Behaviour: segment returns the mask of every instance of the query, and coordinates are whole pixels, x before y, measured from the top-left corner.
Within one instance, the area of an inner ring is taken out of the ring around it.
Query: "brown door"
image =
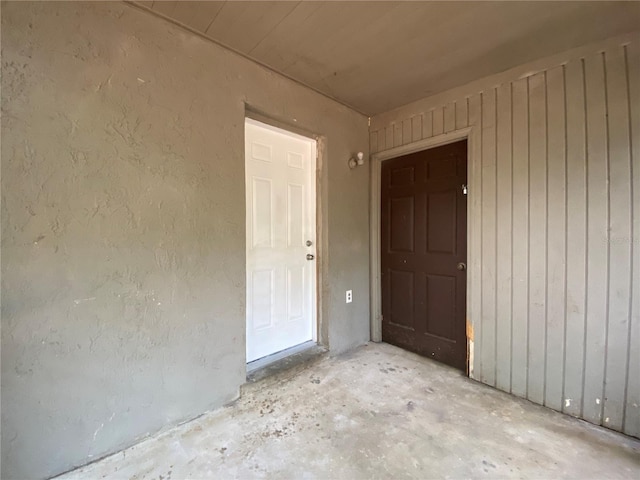
[[[466,310],[466,205],[467,145],[466,140],[384,161],[382,165],[381,190],[381,229],[382,303],[382,337],[385,341],[466,371],[467,352],[465,324]]]

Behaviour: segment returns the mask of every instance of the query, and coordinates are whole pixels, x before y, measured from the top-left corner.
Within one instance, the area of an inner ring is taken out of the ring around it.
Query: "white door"
[[[246,335],[247,363],[316,338],[315,332],[316,302],[315,175],[316,141],[246,118],[245,127],[246,218],[247,300]]]

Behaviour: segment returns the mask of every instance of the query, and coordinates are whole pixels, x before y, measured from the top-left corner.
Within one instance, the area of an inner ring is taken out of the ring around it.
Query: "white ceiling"
[[[640,2],[494,2],[284,1],[137,1],[139,5],[199,32],[213,40],[243,54],[368,115],[380,113],[410,102],[521,64],[591,42],[640,29]]]

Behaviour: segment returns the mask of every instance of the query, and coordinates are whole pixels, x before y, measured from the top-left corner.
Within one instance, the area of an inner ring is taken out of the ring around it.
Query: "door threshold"
[[[291,376],[305,369],[317,361],[325,357],[329,350],[313,341],[309,341],[304,343],[262,358],[254,361],[247,364],[247,384],[265,383],[261,380],[269,379],[269,385],[273,381],[277,381]]]

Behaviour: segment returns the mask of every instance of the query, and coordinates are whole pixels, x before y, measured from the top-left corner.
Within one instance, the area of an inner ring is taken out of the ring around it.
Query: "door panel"
[[[247,363],[311,340],[315,340],[316,295],[315,290],[315,260],[307,261],[307,254],[315,255],[315,141],[251,120],[247,120],[245,126],[245,142],[247,257],[247,317],[246,333]]]
[[[390,207],[391,211],[390,218],[391,222],[390,239],[390,249],[395,252],[413,252],[414,232],[414,199],[411,195],[406,197],[392,198],[390,201]]]
[[[390,280],[390,296],[389,321],[397,326],[414,329],[414,310],[412,306],[414,303],[414,276],[413,272],[389,270]]]
[[[466,198],[461,187],[467,183],[467,141],[461,141],[383,162],[381,181],[381,235],[383,340],[459,368],[466,369],[466,271],[457,269],[459,263],[466,264]]]
[[[456,250],[456,218],[457,212],[456,203],[456,188],[448,191],[431,193],[427,195],[427,213],[426,217],[427,227],[427,249],[429,253],[443,253],[454,254]]]
[[[430,335],[434,335],[446,339],[455,339],[455,313],[456,291],[456,282],[454,277],[439,275],[426,275],[426,315],[427,325],[426,332]]]

